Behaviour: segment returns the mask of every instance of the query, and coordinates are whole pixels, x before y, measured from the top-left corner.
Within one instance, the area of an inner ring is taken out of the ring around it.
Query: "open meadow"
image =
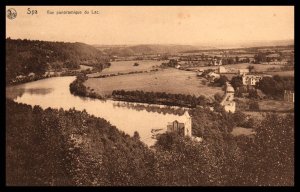
[[[268,111],[282,112],[292,110],[294,109],[294,103],[286,101],[280,100],[264,99],[262,100],[258,100],[259,107],[259,111],[263,112],[263,111],[267,112]],[[251,100],[247,98],[240,98],[236,99],[238,107],[247,108],[246,106],[248,105]]]
[[[265,72],[268,74],[273,75],[286,76],[290,76],[294,77],[294,70],[290,71],[285,71],[271,72]]]
[[[294,103],[285,101],[269,100],[263,100],[259,102],[259,104],[260,110],[265,111],[263,110],[269,111],[267,110],[282,111],[293,110],[294,108]]]
[[[136,74],[131,74],[111,77],[103,78],[90,78],[84,83],[86,87],[90,87],[90,89],[94,89],[95,92],[102,95],[110,95],[113,90],[142,90],[146,92],[152,91],[155,92],[163,92],[177,94],[186,94],[198,96],[203,95],[209,98],[213,98],[213,94],[217,93],[224,94],[220,87],[209,87],[201,83],[202,79],[196,76],[196,72],[178,70],[174,69],[165,69],[155,72],[144,73]]]
[[[102,69],[104,70],[100,73],[96,73],[88,75],[90,77],[95,77],[101,75],[113,74],[122,73],[126,73],[138,71],[148,71],[152,69],[154,68],[152,67],[158,66],[165,61],[146,60],[134,60],[132,61],[118,61],[110,62],[111,64],[112,65],[108,68]],[[135,62],[136,63],[140,64],[138,66],[134,66]]]

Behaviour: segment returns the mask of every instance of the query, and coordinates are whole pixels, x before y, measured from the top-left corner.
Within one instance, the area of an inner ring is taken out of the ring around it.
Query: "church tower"
[[[184,127],[185,125],[184,130],[184,136],[188,136],[191,137],[192,135],[192,124],[191,117],[188,112],[187,110],[184,114],[184,116],[186,120],[187,121],[183,124],[185,124]]]

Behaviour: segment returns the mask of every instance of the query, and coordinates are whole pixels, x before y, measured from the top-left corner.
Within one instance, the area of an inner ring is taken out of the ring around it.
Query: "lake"
[[[132,136],[135,131],[138,131],[142,141],[149,146],[153,145],[155,141],[153,130],[156,129],[161,130],[160,132],[166,131],[167,123],[176,120],[180,122],[186,122],[189,116],[175,114],[175,107],[174,110],[174,114],[170,113],[161,113],[154,111],[146,110],[151,107],[168,108],[170,111],[170,107],[159,105],[153,105],[134,103],[123,102],[108,100],[105,101],[101,100],[76,96],[72,95],[69,90],[69,84],[77,78],[73,76],[69,76],[67,77],[56,77],[40,80],[6,88],[6,96],[15,100],[15,102],[27,104],[32,105],[30,106],[38,105],[44,109],[49,107],[57,109],[62,108],[66,110],[73,108],[81,111],[85,109],[89,114],[106,119],[108,121],[122,131]],[[138,105],[138,109],[131,105]],[[145,105],[144,109],[139,106]]]

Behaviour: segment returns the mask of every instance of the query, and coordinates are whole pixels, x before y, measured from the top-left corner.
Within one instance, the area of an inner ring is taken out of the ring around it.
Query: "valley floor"
[[[201,83],[203,79],[197,77],[195,72],[185,71],[173,69],[166,69],[155,72],[153,72],[134,74],[125,75],[103,78],[89,78],[85,83],[84,81],[85,86],[90,88],[92,90],[93,88],[95,92],[102,95],[111,95],[113,90],[142,90],[146,92],[163,92],[175,94],[182,94],[193,95],[198,96],[203,95],[209,98],[213,98],[214,94],[218,93],[223,94],[223,92],[220,87],[210,87]]]

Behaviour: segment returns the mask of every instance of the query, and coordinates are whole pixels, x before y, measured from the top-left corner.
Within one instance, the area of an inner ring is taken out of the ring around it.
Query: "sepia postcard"
[[[6,6],[6,155],[6,186],[294,186],[294,6]]]

